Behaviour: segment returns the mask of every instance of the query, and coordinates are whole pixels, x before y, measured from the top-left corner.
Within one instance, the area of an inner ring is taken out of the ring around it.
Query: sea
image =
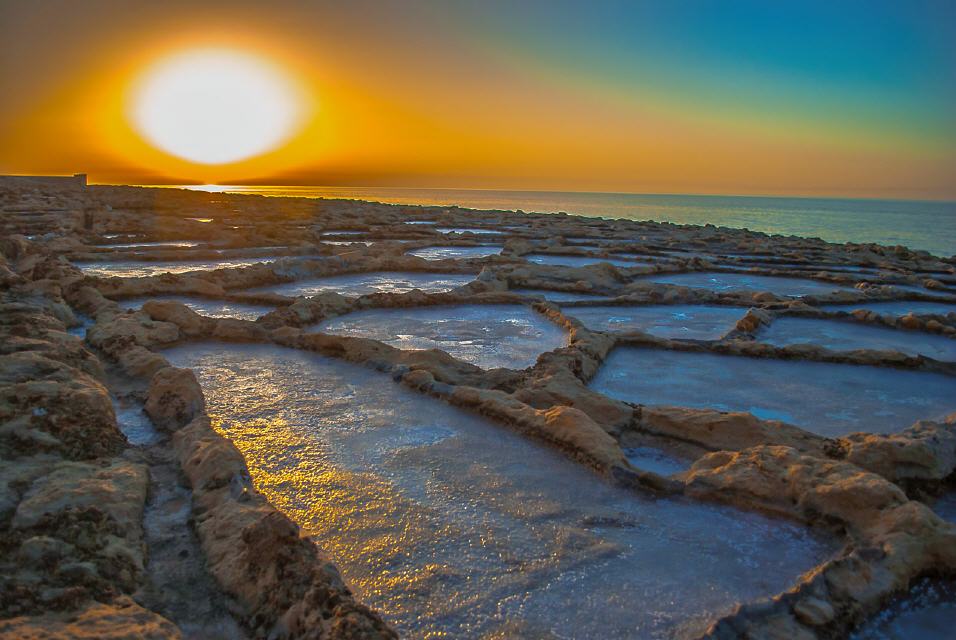
[[[494,190],[351,187],[190,185],[185,188],[211,191],[279,196],[352,199],[407,205],[457,206],[474,209],[493,209],[547,213],[563,212],[592,217],[617,218],[698,225],[711,224],[776,234],[816,237],[833,242],[872,242],[887,245],[901,245],[945,257],[956,255],[956,201],[934,201],[748,196],[641,194]]]

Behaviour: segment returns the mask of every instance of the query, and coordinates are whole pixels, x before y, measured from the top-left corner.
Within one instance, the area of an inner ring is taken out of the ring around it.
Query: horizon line
[[[930,198],[932,197],[916,198],[865,196],[748,193],[660,192],[640,192],[618,191],[527,189],[474,187],[433,187],[411,186],[357,185],[245,183],[240,182],[227,184],[207,183],[155,183],[151,184],[133,183],[110,183],[93,181],[90,185],[109,186],[131,186],[153,188],[185,188],[205,186],[227,188],[231,187],[250,188],[260,187],[275,188],[291,187],[341,189],[387,189],[410,190],[499,192],[521,193],[601,195],[687,197],[742,198],[769,198],[786,199],[906,202],[956,204],[956,198],[950,197]]]

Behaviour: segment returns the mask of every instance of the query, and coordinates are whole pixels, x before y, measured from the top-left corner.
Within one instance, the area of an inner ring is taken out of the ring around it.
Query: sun
[[[133,126],[149,143],[167,153],[195,163],[210,165],[234,163],[273,150],[294,134],[301,120],[301,106],[296,86],[279,68],[263,58],[238,50],[216,48],[187,50],[162,59],[150,67],[134,85],[129,99],[128,116]]]

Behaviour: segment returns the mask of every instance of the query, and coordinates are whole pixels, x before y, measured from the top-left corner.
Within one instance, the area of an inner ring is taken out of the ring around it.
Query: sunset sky
[[[661,193],[777,194],[956,199],[956,4],[950,1],[648,2],[485,1],[481,2],[139,2],[131,0],[0,0],[0,173],[89,173],[91,181],[150,184],[191,182],[542,189]],[[148,140],[129,118],[131,95],[148,69],[179,52],[210,48],[233,50],[264,60],[294,86],[300,116],[293,131],[275,149],[227,164],[201,164],[167,153]]]

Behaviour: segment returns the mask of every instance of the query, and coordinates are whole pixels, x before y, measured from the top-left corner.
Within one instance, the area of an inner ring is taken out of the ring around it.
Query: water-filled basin
[[[577,318],[592,330],[616,332],[638,330],[660,337],[705,340],[715,340],[727,333],[746,312],[745,308],[698,305],[647,305],[645,306],[585,306],[564,308],[565,314]]]
[[[292,282],[253,288],[247,291],[251,293],[273,293],[290,297],[313,296],[326,291],[333,291],[343,295],[356,296],[378,293],[405,293],[417,289],[430,293],[449,291],[474,281],[475,276],[470,274],[433,273],[422,272],[366,272],[300,280]]]
[[[922,355],[945,361],[956,361],[956,340],[941,335],[865,324],[853,321],[792,317],[776,318],[769,326],[761,328],[756,337],[760,341],[779,346],[812,343],[829,349],[841,351],[860,349],[891,350],[911,355]]]
[[[641,276],[636,282],[645,281],[719,291],[741,290],[768,291],[778,295],[789,297],[799,297],[809,295],[824,295],[843,290],[851,290],[850,288],[830,283],[806,279],[756,275],[741,273],[707,272],[690,272],[684,273]]]
[[[533,365],[540,354],[567,345],[568,335],[563,329],[526,306],[495,304],[491,305],[465,305],[365,310],[329,319],[316,325],[315,329],[326,333],[376,339],[401,349],[424,349],[439,348],[458,358],[484,368],[502,367],[520,369]]]
[[[74,262],[86,275],[100,277],[140,277],[157,275],[167,273],[177,274],[200,270],[213,270],[223,268],[232,268],[248,266],[255,264],[275,262],[276,258],[258,257],[254,258],[207,260],[173,261],[152,262],[148,261]]]
[[[348,363],[269,345],[193,344],[164,353],[175,366],[193,367],[203,388],[214,428],[233,441],[245,456],[257,488],[315,538],[362,601],[379,610],[406,637],[690,638],[700,635],[716,618],[730,613],[737,603],[770,596],[789,588],[799,575],[825,559],[835,547],[798,525],[726,507],[644,497],[612,487],[585,467],[485,419],[409,390],[380,373]]]
[[[406,254],[429,260],[456,259],[468,259],[481,258],[500,254],[502,247],[501,245],[483,245],[479,246],[434,246],[411,250]]]
[[[759,418],[783,420],[824,436],[834,437],[857,431],[887,433],[900,431],[921,419],[940,418],[956,409],[956,378],[939,374],[870,366],[791,360],[765,359],[620,346],[612,352],[590,384],[593,389],[624,401],[652,405],[671,405],[732,411],[748,411]]]
[[[222,318],[229,317],[247,320],[254,320],[274,310],[273,306],[252,304],[183,296],[161,295],[162,296],[140,297],[121,300],[117,303],[124,308],[136,310],[140,309],[144,303],[150,300],[180,302],[202,315],[215,318]]]

